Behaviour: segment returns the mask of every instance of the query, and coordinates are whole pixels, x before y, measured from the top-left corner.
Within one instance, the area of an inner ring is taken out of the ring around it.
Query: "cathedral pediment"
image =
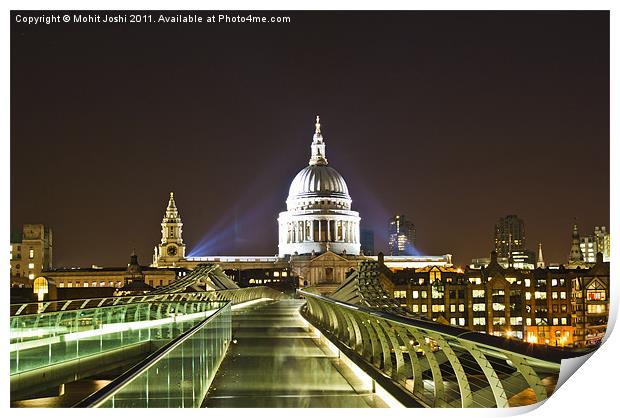
[[[325,262],[348,262],[349,260],[337,254],[330,251],[328,251],[324,253],[317,256],[311,260],[311,263],[318,261]]]

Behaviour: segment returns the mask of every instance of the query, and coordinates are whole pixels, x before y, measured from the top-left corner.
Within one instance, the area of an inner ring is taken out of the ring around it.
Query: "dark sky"
[[[387,220],[394,213],[406,213],[416,224],[419,250],[426,254],[452,253],[457,264],[488,255],[492,247],[494,224],[500,216],[515,213],[525,221],[527,246],[534,249],[541,240],[547,261],[564,262],[569,252],[572,220],[577,217],[582,233],[590,233],[595,225],[609,225],[609,14],[605,12],[261,12],[256,15],[291,15],[290,24],[143,24],[70,24],[28,25],[15,23],[13,12],[11,27],[11,230],[19,230],[22,223],[45,223],[54,229],[54,265],[124,265],[133,247],[146,264],[160,238],[160,225],[169,191],[174,190],[184,224],[184,237],[190,253],[274,255],[277,251],[277,215],[284,207],[290,181],[308,162],[316,113],[320,115],[330,164],[344,176],[363,227],[375,230],[375,247],[386,249]]]

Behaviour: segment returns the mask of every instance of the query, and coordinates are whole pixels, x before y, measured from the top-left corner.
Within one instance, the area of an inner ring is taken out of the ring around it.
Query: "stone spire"
[[[169,200],[168,205],[166,209],[166,213],[165,218],[169,218],[169,219],[178,217],[178,210],[175,203],[174,196],[174,192],[171,191],[169,195]]]
[[[311,148],[311,157],[308,165],[326,165],[328,164],[325,153],[325,144],[322,137],[321,130],[320,119],[318,115],[316,116],[315,131]]]
[[[173,242],[179,244],[183,244],[182,235],[182,227],[183,225],[174,198],[174,193],[170,192],[168,205],[167,206],[166,211],[161,224],[162,228],[162,238],[161,243],[165,244],[169,242]]]
[[[573,228],[572,236],[571,249],[568,262],[579,262],[583,260],[580,248],[580,238],[577,223],[574,223]]]
[[[539,243],[538,246],[538,253],[536,267],[539,268],[545,268],[545,263],[543,257],[542,247],[542,243]]]

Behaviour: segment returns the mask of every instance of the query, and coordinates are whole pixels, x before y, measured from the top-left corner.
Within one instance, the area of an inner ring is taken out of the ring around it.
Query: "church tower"
[[[578,231],[578,227],[576,223],[574,223],[573,228],[571,244],[571,249],[569,257],[569,263],[578,263],[583,261],[583,259],[580,247],[580,236]]]
[[[543,256],[542,247],[542,243],[539,243],[538,246],[538,253],[536,267],[539,268],[545,268],[545,264]]]
[[[161,242],[158,247],[155,247],[154,253],[153,264],[156,266],[174,265],[175,263],[184,259],[186,247],[182,239],[182,221],[175,203],[174,197],[174,193],[170,192],[169,200],[167,208],[161,224],[161,231],[162,235]]]

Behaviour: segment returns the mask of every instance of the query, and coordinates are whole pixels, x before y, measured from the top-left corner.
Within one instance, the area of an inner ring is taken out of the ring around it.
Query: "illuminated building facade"
[[[52,268],[52,252],[53,242],[51,229],[42,224],[24,224],[21,232],[11,237],[10,259],[11,273],[11,284],[17,286],[24,286],[31,287],[34,279],[40,275],[41,271]]]
[[[599,252],[594,266],[587,270],[578,272],[572,279],[572,311],[575,330],[575,346],[584,347],[599,344],[606,331],[609,312],[609,301],[610,297],[609,288],[609,276],[610,270],[609,263],[604,261],[604,255]]]
[[[562,346],[580,346],[597,343],[605,332],[608,312],[609,264],[600,260],[593,268],[584,270],[579,269],[553,268],[529,270],[502,267],[497,260],[496,254],[492,253],[490,265],[480,269],[461,269],[443,266],[429,266],[421,268],[398,270],[383,268],[376,264],[383,277],[381,282],[387,293],[412,313],[430,318],[436,321],[498,336],[516,338],[532,343]]]
[[[183,225],[174,198],[174,193],[170,191],[168,205],[161,223],[161,231],[162,237],[159,246],[154,248],[153,263],[156,267],[160,263],[175,266],[180,261],[184,260],[186,247],[182,238],[182,229]]]
[[[126,267],[101,267],[93,266],[89,268],[62,268],[43,271],[40,277],[44,277],[58,289],[58,293],[65,296],[80,297],[87,294],[93,297],[97,295],[106,295],[127,286],[134,287],[137,282],[143,283],[151,288],[165,286],[186,275],[190,270],[180,267],[163,269],[150,266],[141,266],[138,262],[137,255],[133,252]],[[83,289],[109,289],[100,291],[96,290],[90,290],[84,293]]]
[[[390,255],[394,256],[403,255],[415,255],[416,232],[414,223],[408,220],[403,214],[394,216],[389,222],[388,235],[388,242]]]
[[[352,201],[344,178],[332,167],[328,165],[319,117],[317,116],[309,164],[296,175],[291,184],[286,202],[287,209],[278,216],[279,234],[279,257],[295,255],[322,254],[328,251],[356,256],[360,254],[360,218],[358,212],[350,210]]]
[[[596,254],[599,252],[603,254],[603,260],[606,262],[610,261],[610,235],[605,226],[604,226],[594,228],[594,234],[590,236],[581,236],[579,245],[583,261],[587,263],[596,263]]]

